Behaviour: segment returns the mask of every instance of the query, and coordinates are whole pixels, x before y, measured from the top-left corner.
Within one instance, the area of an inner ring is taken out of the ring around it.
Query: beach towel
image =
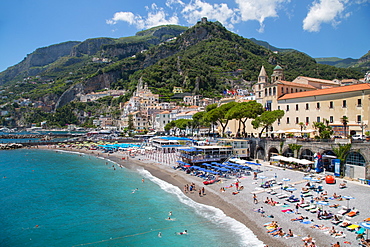
[[[288,208],[290,209],[280,210],[285,213],[285,212],[292,211],[292,209]]]
[[[302,221],[299,223],[306,224],[310,224],[312,222],[310,221]]]

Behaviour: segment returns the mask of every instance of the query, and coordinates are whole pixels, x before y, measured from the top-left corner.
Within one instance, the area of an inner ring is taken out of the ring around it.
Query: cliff
[[[43,67],[58,60],[61,57],[69,55],[71,51],[72,47],[80,43],[81,42],[75,41],[69,41],[62,43],[53,45],[46,47],[36,49],[33,53],[29,54],[19,63],[15,65],[0,73],[0,85],[5,83],[16,78],[20,80],[24,77],[30,76],[34,76],[40,73],[46,69]]]

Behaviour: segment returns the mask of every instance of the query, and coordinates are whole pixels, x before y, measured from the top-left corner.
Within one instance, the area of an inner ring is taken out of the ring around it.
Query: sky
[[[20,62],[29,54],[39,48],[67,41],[82,41],[89,38],[104,37],[110,37],[115,38],[133,36],[137,32],[155,26],[169,24],[175,24],[190,27],[194,25],[203,17],[207,17],[209,21],[219,21],[229,30],[245,38],[253,38],[269,42],[273,46],[280,48],[292,48],[305,53],[312,57],[322,57],[359,58],[370,50],[370,0],[164,0],[160,1],[146,0],[67,0],[60,1],[51,0],[0,0],[0,71]]]

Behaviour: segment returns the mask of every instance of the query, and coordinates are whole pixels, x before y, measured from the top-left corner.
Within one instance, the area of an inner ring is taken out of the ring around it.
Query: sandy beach
[[[280,199],[275,195],[271,195],[268,190],[260,187],[262,178],[253,179],[253,175],[239,178],[239,187],[244,186],[243,190],[237,191],[235,185],[237,178],[222,178],[220,182],[205,186],[201,178],[187,174],[180,169],[176,170],[171,167],[176,163],[170,164],[156,161],[148,158],[148,155],[138,154],[127,159],[127,154],[117,152],[112,154],[102,153],[96,150],[92,150],[68,148],[60,148],[60,150],[78,152],[103,157],[129,169],[139,169],[144,168],[154,176],[178,187],[183,191],[184,185],[194,183],[196,189],[205,187],[205,195],[201,196],[196,192],[184,192],[187,196],[197,202],[219,208],[227,215],[246,225],[266,246],[305,246],[302,238],[310,235],[317,246],[330,246],[334,243],[339,242],[341,246],[358,246],[356,230],[352,231],[331,223],[332,219],[318,219],[317,214],[308,211],[300,207],[297,215],[295,212],[297,203],[291,203],[284,199]],[[346,206],[359,213],[352,217],[347,217],[352,224],[358,224],[370,216],[370,211],[368,207],[370,186],[362,184],[356,181],[347,181],[347,187],[340,190],[339,185],[344,179],[337,179],[337,184],[327,184],[323,181],[314,184],[322,187],[328,198],[335,194],[345,196],[351,196],[356,199],[344,200],[327,199],[328,205],[319,206],[327,211],[337,215],[342,206]],[[276,178],[277,182],[292,186],[296,190],[289,192],[281,190],[281,185],[273,185],[273,190],[277,193],[292,194],[301,199],[300,195],[307,182],[304,178],[307,174],[297,171],[281,168],[262,161],[262,165],[258,168],[264,171],[258,175],[265,176],[264,181],[270,178]],[[276,221],[286,234],[290,228],[295,237],[275,237],[267,233],[267,229],[264,224]],[[279,203],[274,206],[264,202],[268,197]],[[333,226],[340,236],[330,236],[329,231]],[[309,204],[312,197],[304,197],[304,203]],[[290,221],[300,216],[304,217],[304,221]],[[46,146],[40,146],[37,148],[48,149],[53,149],[56,147]],[[319,192],[311,191],[313,197],[321,196]],[[253,194],[255,193],[259,203],[254,203]],[[256,212],[263,207],[264,213]],[[328,206],[338,204],[336,208]],[[224,193],[219,189],[225,188]]]

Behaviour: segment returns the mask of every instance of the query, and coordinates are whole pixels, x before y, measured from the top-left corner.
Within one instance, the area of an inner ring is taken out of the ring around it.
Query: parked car
[[[357,135],[353,135],[352,138],[354,140],[360,140],[365,139],[365,136],[364,135],[356,134]]]

